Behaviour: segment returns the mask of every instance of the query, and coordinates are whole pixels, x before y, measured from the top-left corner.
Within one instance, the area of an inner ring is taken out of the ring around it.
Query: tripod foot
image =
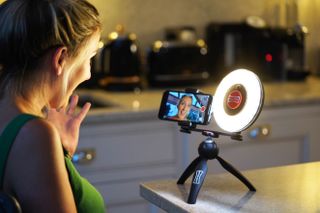
[[[250,191],[256,191],[255,187],[251,184],[249,180],[244,176],[236,169],[233,166],[223,159],[221,157],[217,156],[216,158],[224,169],[225,169],[235,176],[237,178],[243,183],[247,186]]]

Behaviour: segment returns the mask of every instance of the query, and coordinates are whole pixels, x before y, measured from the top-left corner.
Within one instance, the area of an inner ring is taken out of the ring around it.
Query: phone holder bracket
[[[187,92],[196,93],[201,93],[199,89],[191,88],[187,88],[186,87],[185,92],[189,93]]]
[[[238,133],[228,133],[211,130],[197,128],[197,125],[189,121],[181,121],[177,123],[181,128],[180,127],[180,132],[191,134],[193,130],[195,132],[199,132],[203,135],[209,137],[215,138],[219,138],[220,134],[222,136],[229,136],[231,139],[239,141],[242,141],[242,136],[240,132]]]

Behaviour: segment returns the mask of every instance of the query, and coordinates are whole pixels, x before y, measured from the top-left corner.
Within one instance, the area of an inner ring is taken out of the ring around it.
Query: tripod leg
[[[250,183],[248,179],[241,174],[238,170],[233,167],[233,166],[223,159],[221,157],[217,156],[216,158],[222,166],[222,167],[228,171],[236,177],[243,183],[247,186],[250,191],[256,191],[255,187]]]
[[[194,175],[192,180],[192,184],[190,190],[188,199],[187,203],[192,204],[196,203],[197,197],[203,183],[208,170],[207,163],[207,159],[205,159],[201,158],[195,170]]]
[[[184,184],[185,182],[191,175],[195,170],[196,166],[197,166],[201,159],[202,158],[198,157],[192,161],[182,174],[177,182],[177,184]]]

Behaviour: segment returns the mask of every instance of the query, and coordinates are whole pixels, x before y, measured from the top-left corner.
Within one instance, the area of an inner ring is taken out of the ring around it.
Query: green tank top
[[[105,208],[104,201],[101,195],[85,178],[81,177],[76,169],[73,164],[70,157],[65,153],[65,162],[68,173],[69,179],[72,189],[78,212],[81,213],[89,213],[87,212],[101,213],[105,212]],[[15,118],[9,123],[0,136],[0,190],[3,186],[3,180],[5,168],[8,156],[10,152],[11,147],[14,141],[16,136],[23,125],[28,121],[37,117],[33,115],[25,114],[21,114]]]

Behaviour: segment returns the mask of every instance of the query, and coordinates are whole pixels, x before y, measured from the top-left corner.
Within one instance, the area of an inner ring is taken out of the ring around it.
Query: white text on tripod
[[[204,170],[197,170],[193,181],[194,184],[200,184],[201,180],[201,178],[204,172],[202,171]]]

